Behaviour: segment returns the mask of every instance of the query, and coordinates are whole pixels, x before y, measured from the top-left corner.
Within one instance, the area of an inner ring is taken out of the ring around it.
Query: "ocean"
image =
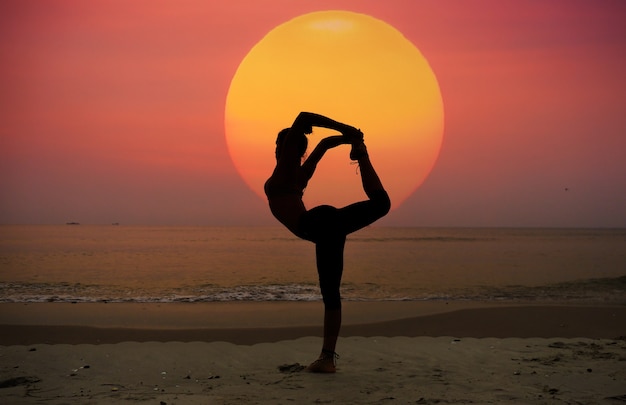
[[[61,302],[141,302],[320,301],[313,244],[300,240],[280,227],[184,227],[68,225],[20,226],[0,225],[0,303]],[[529,302],[626,304],[626,229],[452,228],[397,228],[372,226],[349,236],[346,246],[342,294],[344,301],[400,301],[459,300]]]

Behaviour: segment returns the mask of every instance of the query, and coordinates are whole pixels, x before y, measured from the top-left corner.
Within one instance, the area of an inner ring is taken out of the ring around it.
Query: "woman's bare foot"
[[[319,358],[309,365],[306,369],[306,371],[316,373],[336,373],[336,368],[335,361],[339,356],[334,352],[330,352],[324,351],[320,354]]]
[[[358,143],[353,143],[352,146],[350,153],[350,159],[353,160],[358,160],[368,155],[367,149],[363,141],[362,141]]]
[[[363,132],[359,129],[352,127],[351,126],[348,130],[342,131],[342,135],[345,139],[347,144],[348,143],[353,144],[358,143],[363,141]]]

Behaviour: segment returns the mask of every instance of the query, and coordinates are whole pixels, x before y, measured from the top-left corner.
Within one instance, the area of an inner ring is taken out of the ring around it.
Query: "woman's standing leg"
[[[345,236],[341,235],[331,235],[316,242],[316,257],[320,288],[324,302],[324,320],[322,352],[317,360],[308,367],[308,370],[314,372],[335,372],[335,350],[338,337],[340,331],[342,318],[340,288],[341,281],[343,270],[343,258],[345,242]]]
[[[341,324],[341,304],[340,287],[343,270],[343,261],[345,242],[345,236],[341,236],[328,240],[321,241],[316,244],[316,258],[321,292],[323,297],[325,309],[324,326],[324,337],[323,350],[334,353]]]

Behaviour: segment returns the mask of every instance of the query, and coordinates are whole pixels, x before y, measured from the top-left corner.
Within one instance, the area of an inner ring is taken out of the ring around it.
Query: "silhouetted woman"
[[[317,268],[321,292],[325,308],[324,317],[324,336],[321,354],[307,369],[313,372],[335,372],[336,344],[341,324],[341,307],[340,286],[343,269],[343,259],[344,247],[347,235],[368,225],[387,214],[390,208],[389,197],[371,163],[360,130],[317,114],[301,112],[290,127],[279,132],[276,142],[276,166],[271,176],[265,184],[265,190],[271,211],[279,221],[298,237],[315,243]],[[307,210],[302,200],[303,192],[314,172],[318,163],[326,151],[343,144],[351,144],[350,158],[359,162],[362,185],[368,199],[342,208],[336,208],[329,205],[323,205]],[[314,126],[332,129],[343,134],[322,139],[306,159],[302,162],[308,143],[306,135],[311,133]]]

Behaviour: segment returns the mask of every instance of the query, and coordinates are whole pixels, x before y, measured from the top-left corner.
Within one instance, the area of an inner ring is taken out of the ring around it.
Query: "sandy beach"
[[[610,306],[465,304],[388,302],[382,303],[346,303],[346,321],[339,344],[338,372],[333,375],[315,375],[300,370],[316,356],[320,346],[319,303],[262,303],[179,305],[49,304],[0,304],[1,345],[0,398],[6,404],[102,404],[121,403],[174,404],[278,404],[309,403],[376,404],[496,403],[527,404],[614,404],[626,401],[626,306]]]

